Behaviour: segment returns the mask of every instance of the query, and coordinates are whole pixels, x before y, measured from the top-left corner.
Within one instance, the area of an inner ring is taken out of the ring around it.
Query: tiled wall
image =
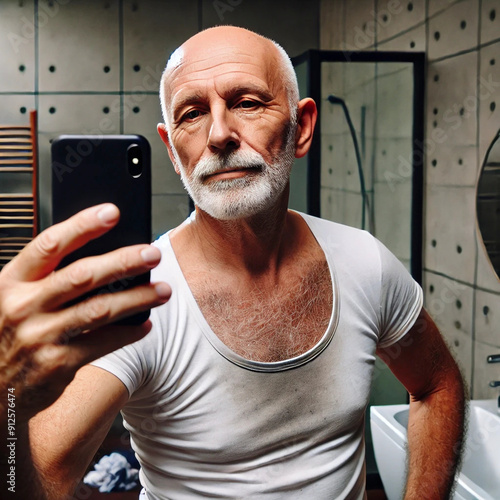
[[[151,142],[153,175],[153,228],[155,236],[180,223],[188,214],[188,198],[168,158],[167,152],[156,131],[156,125],[161,119],[157,90],[162,70],[171,51],[201,29],[220,24],[234,24],[252,29],[279,41],[292,56],[319,46],[319,1],[288,0],[284,2],[270,2],[259,0],[0,0],[0,123],[21,124],[28,122],[30,108],[39,111],[40,192],[42,227],[50,223],[50,140],[62,133],[96,134],[135,133],[144,135]]]
[[[474,398],[495,398],[499,390],[488,387],[489,380],[500,380],[500,365],[487,365],[486,356],[500,351],[500,281],[491,268],[477,230],[475,209],[476,185],[486,150],[500,126],[500,5],[498,0],[361,0],[353,2],[346,0],[321,0],[320,48],[331,50],[379,50],[426,51],[428,60],[425,110],[426,114],[424,230],[424,285],[426,305],[446,337],[462,367]]]

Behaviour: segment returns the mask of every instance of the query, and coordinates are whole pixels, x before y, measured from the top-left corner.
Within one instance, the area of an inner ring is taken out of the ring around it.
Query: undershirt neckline
[[[215,350],[227,360],[240,367],[254,371],[263,372],[280,372],[301,366],[309,362],[323,352],[333,339],[339,321],[339,291],[333,265],[323,247],[321,240],[311,226],[314,219],[300,212],[296,212],[301,216],[323,251],[330,272],[333,299],[331,316],[325,332],[321,338],[312,348],[301,354],[287,359],[274,362],[265,362],[248,359],[238,354],[231,349],[215,334],[203,315],[185,278],[170,241],[169,232],[167,234],[168,245],[174,257],[176,268],[182,279],[182,284],[185,289],[184,297],[189,301],[189,311],[193,312],[205,337]]]

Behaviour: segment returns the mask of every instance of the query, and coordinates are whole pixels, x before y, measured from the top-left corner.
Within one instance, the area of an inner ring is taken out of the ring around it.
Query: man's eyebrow
[[[201,94],[197,93],[191,93],[177,99],[173,99],[171,106],[173,119],[176,120],[176,114],[178,114],[180,110],[187,106],[191,104],[200,102],[203,98]]]
[[[257,94],[264,102],[269,102],[274,98],[273,94],[265,87],[256,84],[250,83],[243,84],[232,86],[224,93],[229,97],[238,97],[244,94],[249,93]]]

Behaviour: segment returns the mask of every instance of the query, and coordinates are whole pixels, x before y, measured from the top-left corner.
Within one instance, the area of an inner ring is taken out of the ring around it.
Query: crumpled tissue
[[[138,469],[132,467],[128,460],[120,453],[113,452],[110,455],[102,457],[100,461],[94,465],[94,470],[89,472],[84,478],[84,483],[95,488],[99,488],[99,492],[104,493],[123,491],[128,491],[139,485],[139,473]]]

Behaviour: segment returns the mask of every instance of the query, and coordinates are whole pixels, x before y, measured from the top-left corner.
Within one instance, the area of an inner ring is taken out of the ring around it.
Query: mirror
[[[485,249],[497,276],[500,277],[500,129],[492,142],[487,151],[478,182],[476,204],[478,225]]]

